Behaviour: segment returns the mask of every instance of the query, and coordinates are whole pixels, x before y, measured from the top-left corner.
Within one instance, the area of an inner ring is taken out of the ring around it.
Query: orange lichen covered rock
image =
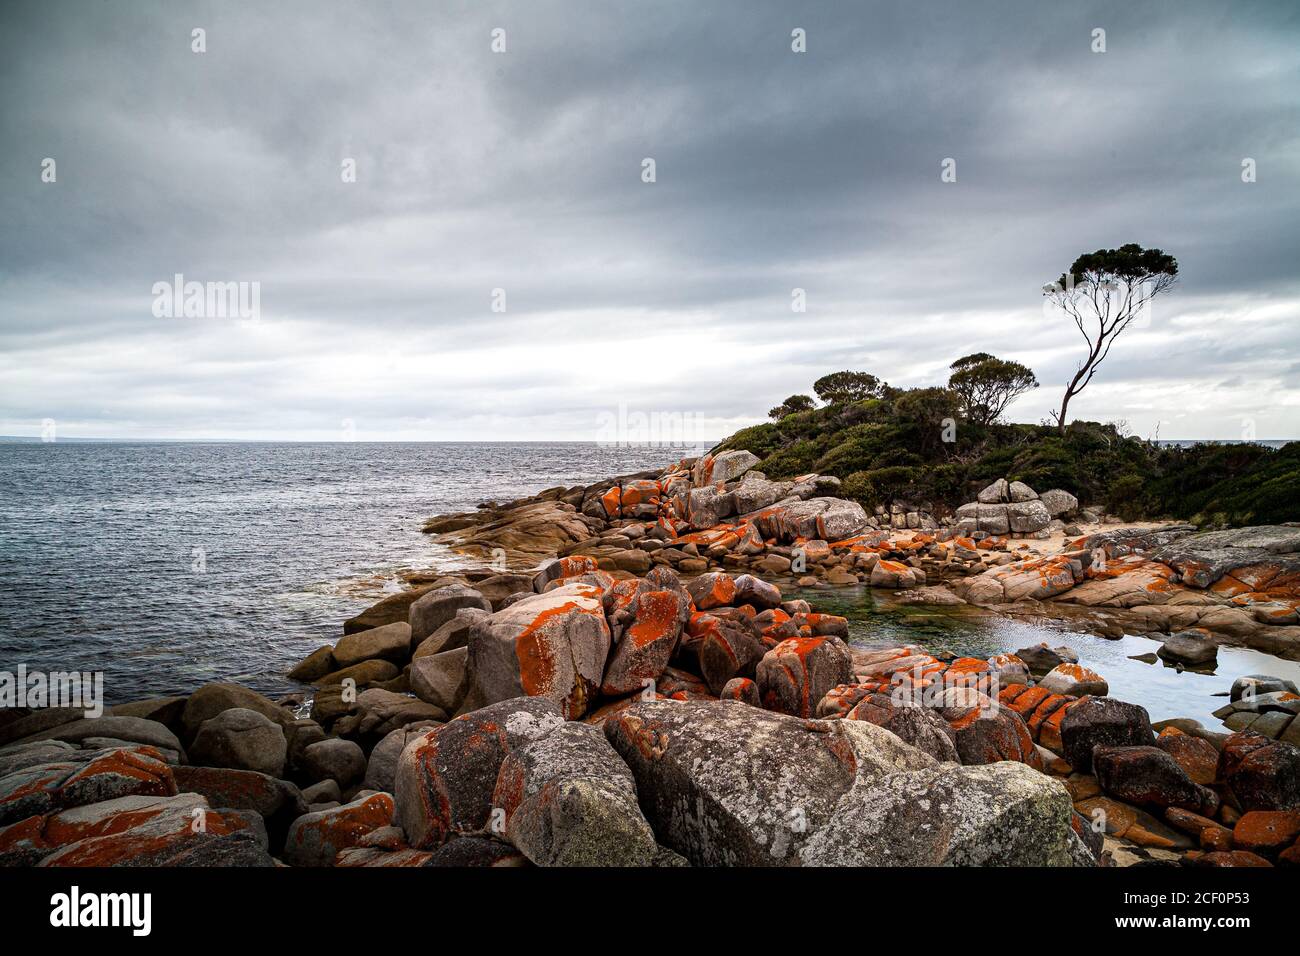
[[[96,802],[129,794],[142,795],[171,796],[177,792],[171,768],[153,753],[122,749],[109,752],[95,758],[65,780],[57,793],[59,806],[69,807]]]
[[[962,765],[979,765],[1005,761],[1017,761],[1041,770],[1042,762],[1024,720],[1013,711],[1002,707],[943,707],[939,714],[948,722]]]
[[[931,655],[920,653],[909,653],[903,651],[894,656],[859,664],[855,669],[859,680],[874,678],[898,682],[904,677],[915,679],[925,674],[942,670],[944,665]]]
[[[42,831],[43,838],[50,846],[59,847],[93,837],[110,835],[132,829],[182,805],[203,808],[207,806],[204,800],[189,794],[186,801],[170,801],[165,797],[140,795],[121,797],[65,810],[45,818]]]
[[[698,611],[706,611],[732,604],[736,597],[736,584],[731,576],[722,572],[712,572],[698,576],[689,582],[686,587]]]
[[[605,613],[613,632],[616,622],[631,614],[630,608],[640,592],[640,583],[635,577],[614,582],[604,590],[602,599]]]
[[[1010,705],[1023,694],[1029,692],[1030,688],[1024,684],[1012,684],[999,688],[997,695],[998,702],[1004,705]]]
[[[959,657],[950,662],[943,673],[943,683],[947,686],[965,686],[987,691],[992,684],[991,667],[988,660],[968,657]]]
[[[658,682],[658,697],[680,701],[706,699],[717,699],[709,687],[701,678],[687,671],[671,666],[665,669]],[[643,694],[640,699],[648,699]]]
[[[1032,738],[1037,742],[1040,738],[1042,728],[1056,713],[1074,702],[1078,698],[1068,695],[1052,694],[1047,697],[1028,715],[1024,717]]]
[[[1000,686],[1027,685],[1029,678],[1029,670],[1027,664],[1016,654],[1003,653],[992,656],[988,660],[990,671],[996,678]]]
[[[64,808],[131,795],[150,795],[165,796],[177,793],[171,769],[161,758],[161,753],[153,747],[140,746],[99,751],[49,750],[50,755],[57,753],[61,759],[24,766],[0,778],[0,826],[34,815],[42,815]]]
[[[1243,810],[1300,810],[1300,748],[1280,741],[1275,741],[1258,734],[1243,732],[1232,734],[1224,743],[1219,755],[1217,779],[1223,783]]]
[[[292,783],[252,771],[211,767],[178,766],[173,770],[178,792],[201,794],[211,806],[225,809],[248,810],[258,813],[266,822],[271,847],[281,847],[291,822],[309,809],[300,789]],[[382,789],[392,789],[390,783]]]
[[[1300,837],[1300,810],[1282,811],[1251,811],[1244,814],[1233,829],[1233,841],[1236,848],[1250,851],[1266,856],[1275,855],[1296,842]]]
[[[533,863],[544,866],[649,866],[658,852],[655,836],[638,806],[636,787],[629,769],[615,753],[601,729],[582,723],[567,723],[552,732],[511,752],[502,763],[492,802],[502,815],[493,831],[502,834]]]
[[[61,761],[34,765],[11,773],[0,779],[0,825],[18,821],[34,814],[39,815],[47,813],[59,806],[57,792],[62,783],[78,769],[79,764]]]
[[[763,706],[770,710],[806,718],[813,717],[818,704],[834,686],[851,682],[853,676],[851,655],[843,641],[836,637],[812,637],[787,639],[765,654],[756,667],[756,680]]]
[[[719,700],[733,700],[742,702],[755,707],[761,707],[761,701],[757,685],[751,678],[733,678],[725,684],[719,695]]]
[[[796,626],[800,628],[807,627],[812,635],[818,637],[833,636],[845,639],[849,637],[848,620],[842,616],[820,613],[810,612],[795,615],[792,619]]]
[[[1094,563],[1089,565],[1085,573],[1087,580],[1072,590],[1064,600],[1088,606],[1115,607],[1129,607],[1164,604],[1184,589],[1176,580],[1177,573],[1166,564],[1137,555],[1130,555],[1111,559],[1102,564]]]
[[[1065,748],[1061,732],[1062,724],[1070,709],[1077,705],[1081,699],[1067,699],[1063,705],[1056,709],[1039,724],[1036,739],[1043,746],[1057,753],[1065,753]]]
[[[0,828],[0,867],[32,866],[55,848],[46,838],[44,833],[45,817],[34,815]]]
[[[1042,702],[1052,695],[1048,690],[1040,686],[1023,688],[1020,692],[1004,696],[999,692],[999,701],[1009,707],[1023,718],[1027,719]]]
[[[864,531],[868,525],[868,518],[859,503],[827,497],[814,497],[804,500],[780,503],[747,516],[756,523],[764,537],[788,542],[800,540],[828,542],[846,540]],[[826,543],[826,553],[831,550]]]
[[[693,529],[700,530],[712,528],[719,524],[731,511],[734,506],[734,498],[724,493],[719,487],[713,486],[692,488],[687,494],[685,512],[687,521]]]
[[[704,630],[697,646],[697,656],[701,673],[711,692],[716,695],[735,677],[754,678],[756,666],[767,650],[756,635],[755,625],[744,619],[725,619],[710,615],[703,615],[691,624]]]
[[[661,500],[662,488],[660,482],[648,479],[634,479],[624,483],[621,488],[620,511],[622,517],[643,519],[657,517]]]
[[[538,593],[545,591],[548,585],[555,581],[597,571],[599,567],[597,559],[582,555],[571,555],[548,562],[540,569],[534,579],[533,590]]]
[[[390,794],[377,793],[331,809],[304,814],[296,819],[290,827],[285,848],[285,858],[295,866],[333,866],[338,852],[357,845],[370,832],[393,825],[394,801]]]
[[[1038,687],[1053,693],[1075,696],[1093,696],[1104,697],[1108,692],[1108,684],[1100,674],[1079,664],[1066,662],[1058,665],[1039,682]]]
[[[881,559],[872,567],[870,577],[870,586],[875,587],[898,589],[912,588],[924,582],[924,574],[917,569],[898,561]]]
[[[83,806],[57,814],[46,822],[46,840],[59,847],[40,861],[41,866],[259,866],[275,865],[267,853],[267,837],[261,818],[255,813],[211,809],[203,798],[193,793],[165,797],[126,797]]]
[[[548,583],[543,590],[545,594],[563,587],[574,585],[584,585],[596,591],[602,596],[618,582],[610,572],[600,569],[566,577]]]
[[[492,796],[502,761],[510,751],[555,729],[564,723],[558,704],[541,697],[525,697],[496,703],[459,717],[424,734],[407,744],[399,758],[395,781],[396,817],[411,847],[421,850],[433,849],[454,834],[480,831],[489,825],[492,808]]]
[[[820,719],[830,719],[841,718],[848,714],[860,701],[876,692],[880,684],[874,683],[847,683],[834,686],[823,696],[816,709],[816,716]]]
[[[603,608],[601,591],[589,585],[575,583],[523,599],[475,623],[470,628],[468,658],[469,700],[480,705],[523,696],[545,697],[558,703],[567,718],[579,718],[586,710],[603,677],[611,639]]]
[[[1196,783],[1206,786],[1213,784],[1216,778],[1218,758],[1218,750],[1207,740],[1184,733],[1175,727],[1170,726],[1163,729],[1154,744],[1167,753],[1183,770]]]
[[[953,732],[935,709],[893,699],[889,695],[877,693],[865,696],[852,707],[844,719],[854,721],[868,721],[889,731],[916,748],[942,762],[959,763],[959,755],[955,745]]]
[[[1049,557],[1034,557],[1009,563],[989,570],[979,575],[956,582],[955,589],[969,603],[982,606],[1011,602],[1027,599],[1042,600],[1063,594],[1083,579],[1084,571],[1081,561],[1067,555],[1054,555]]]
[[[658,590],[641,592],[632,611],[633,617],[608,659],[600,691],[607,696],[617,696],[652,686],[662,673],[676,648],[689,607],[686,595],[681,591]]]

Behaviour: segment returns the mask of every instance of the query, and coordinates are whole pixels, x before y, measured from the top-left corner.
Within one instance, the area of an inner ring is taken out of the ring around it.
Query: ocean
[[[107,703],[189,692],[205,682],[230,679],[271,695],[302,689],[283,676],[305,654],[340,637],[342,621],[400,586],[399,570],[441,567],[455,558],[419,529],[434,514],[471,510],[484,499],[503,502],[551,487],[592,483],[610,476],[666,466],[707,447],[619,447],[588,443],[114,443],[57,441],[0,443],[0,669],[103,671]]]

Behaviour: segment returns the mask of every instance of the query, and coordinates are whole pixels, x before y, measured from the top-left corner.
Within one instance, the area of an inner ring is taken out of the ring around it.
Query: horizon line
[[[0,443],[17,444],[145,444],[149,443],[240,444],[336,444],[340,445],[395,444],[585,444],[606,446],[612,448],[687,448],[695,446],[716,444],[731,436],[693,441],[669,442],[607,441],[596,439],[366,439],[218,438],[118,437],[92,437],[72,436],[46,440],[39,436],[0,435]],[[1185,442],[1227,444],[1284,444],[1300,441],[1297,437],[1257,438],[1160,437],[1139,439],[1150,443]]]

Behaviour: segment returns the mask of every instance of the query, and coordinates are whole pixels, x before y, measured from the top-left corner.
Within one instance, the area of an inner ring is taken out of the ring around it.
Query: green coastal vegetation
[[[881,383],[878,395],[783,414],[778,420],[742,429],[721,444],[719,450],[745,448],[763,459],[758,468],[775,480],[816,472],[841,478],[843,494],[869,506],[900,500],[931,503],[939,512],[973,499],[979,489],[1002,476],[1037,488],[1061,488],[1075,494],[1084,505],[1097,505],[1128,520],[1167,518],[1192,521],[1209,528],[1276,523],[1300,518],[1300,441],[1277,449],[1253,443],[1165,446],[1127,434],[1115,423],[1073,421],[1062,435],[1057,425],[972,421],[955,390],[943,386],[897,389]]]
[[[1004,422],[1004,413],[1015,399],[1040,385],[1031,368],[981,352],[954,360],[946,384],[900,389],[867,372],[842,370],[816,380],[812,395],[793,395],[769,411],[771,422],[743,429],[724,441],[716,450],[745,449],[763,458],[760,469],[774,480],[816,472],[842,479],[842,494],[867,506],[886,505],[895,500],[924,503],[940,514],[972,499],[979,489],[1000,477],[1022,481],[1034,488],[1061,488],[1126,520],[1177,519],[1217,528],[1300,520],[1300,441],[1278,449],[1254,443],[1165,445],[1128,434],[1122,424],[1066,420],[1068,404],[1092,379],[1118,337],[1141,316],[1153,298],[1171,290],[1178,274],[1177,260],[1161,251],[1132,244],[1082,255],[1043,292],[1078,329],[1088,348],[1052,420],[1034,424]]]

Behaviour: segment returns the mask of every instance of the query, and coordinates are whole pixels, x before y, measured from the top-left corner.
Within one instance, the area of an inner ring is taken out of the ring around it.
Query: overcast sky
[[[618,413],[677,416],[701,438],[723,437],[831,370],[865,369],[899,386],[942,383],[953,358],[979,349],[1028,363],[1043,384],[1009,409],[1012,420],[1039,421],[1054,407],[1085,346],[1069,320],[1044,312],[1040,290],[1082,252],[1135,241],[1176,255],[1182,278],[1145,327],[1128,332],[1070,412],[1164,438],[1300,438],[1300,4],[1149,1],[1108,3],[566,2],[216,3],[4,2],[0,26],[0,434],[35,435],[53,418],[60,436],[340,439],[596,439]],[[186,281],[259,283],[259,320],[154,315],[154,283]],[[806,289],[807,312],[791,312],[791,289]],[[956,159],[957,183],[941,182],[941,162]],[[791,51],[793,29],[806,30],[807,53]],[[1257,182],[1242,182],[1242,159],[1255,160]],[[192,52],[194,29],[205,30],[206,53]],[[644,158],[654,158],[656,182],[642,182]],[[506,312],[493,312],[493,289],[505,289]],[[506,53],[491,50],[495,28],[505,30]],[[1105,53],[1093,52],[1093,29],[1105,29]],[[44,159],[55,159],[55,182],[42,181]]]

